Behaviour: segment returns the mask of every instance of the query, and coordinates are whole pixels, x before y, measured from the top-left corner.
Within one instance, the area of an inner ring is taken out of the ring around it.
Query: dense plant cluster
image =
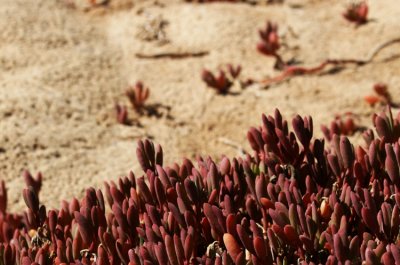
[[[289,130],[289,124],[276,109],[274,116],[262,116],[262,126],[248,130],[248,139],[255,154],[231,159],[224,157],[218,163],[209,158],[198,158],[195,163],[185,158],[180,165],[163,166],[163,150],[148,140],[138,142],[137,157],[145,175],[136,179],[133,173],[116,181],[106,182],[104,191],[88,188],[82,200],[62,201],[60,209],[47,211],[45,206],[40,204],[41,174],[34,179],[27,171],[24,175],[27,188],[23,190],[23,197],[28,208],[21,214],[10,213],[6,210],[7,192],[4,181],[0,186],[0,264],[96,264],[100,265],[125,264],[299,264],[398,264],[400,260],[399,228],[400,224],[400,172],[400,113],[394,118],[390,110],[372,116],[376,134],[371,130],[365,131],[366,147],[354,147],[346,136],[334,134],[327,145],[323,139],[313,139],[313,123],[311,117],[296,116],[292,122],[293,131]]]

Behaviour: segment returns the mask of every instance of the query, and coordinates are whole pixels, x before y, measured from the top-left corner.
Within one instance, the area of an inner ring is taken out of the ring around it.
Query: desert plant
[[[393,102],[392,97],[388,90],[388,86],[386,84],[382,83],[375,83],[373,87],[374,93],[366,96],[365,95],[364,99],[369,105],[373,106],[379,103],[385,105],[395,106],[396,104]]]
[[[137,178],[132,172],[116,181],[104,182],[104,191],[88,188],[82,200],[63,201],[60,208],[47,211],[45,206],[41,205],[37,190],[30,185],[22,192],[28,210],[18,215],[6,212],[7,192],[3,181],[0,186],[0,264],[95,264],[99,265],[174,264],[357,264],[396,264],[400,262],[400,168],[400,136],[399,132],[400,114],[394,117],[390,109],[373,117],[377,135],[370,129],[367,134],[367,147],[353,146],[346,136],[334,134],[328,146],[323,139],[313,139],[313,122],[311,117],[294,116],[290,126],[277,109],[273,116],[262,115],[262,126],[250,128],[248,138],[254,153],[231,159],[223,157],[218,163],[211,159],[199,157],[195,163],[188,159],[179,164],[164,166],[162,148],[148,140],[138,141],[137,156],[144,175]]]
[[[325,125],[321,125],[321,129],[325,137],[330,142],[333,136],[334,135],[344,135],[349,136],[353,135],[356,131],[360,129],[360,128],[356,123],[353,117],[353,113],[346,113],[343,115],[336,115],[335,118],[330,124],[329,128]]]
[[[135,111],[141,113],[145,105],[145,103],[149,96],[150,92],[149,88],[144,86],[142,82],[138,81],[134,86],[131,86],[126,89],[125,93]]]
[[[220,94],[227,94],[235,81],[236,80],[237,80],[241,72],[241,67],[240,65],[236,66],[231,65],[233,64],[228,64],[227,66],[227,70],[225,71],[220,69],[218,75],[214,75],[213,73],[208,70],[204,69],[202,72],[202,79],[207,85],[208,86],[214,89]]]
[[[42,175],[39,171],[34,179],[34,177],[33,177],[29,171],[25,170],[22,175],[23,175],[24,180],[27,187],[31,186],[34,190],[36,194],[39,194],[40,190],[42,186]]]
[[[373,122],[373,124],[379,137],[380,137],[382,142],[389,143],[393,143],[397,142],[400,137],[400,113],[394,118],[391,111],[389,106],[386,108],[388,108],[387,115],[384,111],[378,114],[374,114],[372,118]]]
[[[343,17],[347,20],[358,25],[364,24],[368,21],[367,17],[368,13],[368,6],[366,2],[363,1],[358,3],[353,3],[347,6],[346,11],[343,13]]]
[[[240,74],[242,69],[240,65],[234,66],[232,64],[228,64],[227,67],[229,73],[231,78],[234,79],[238,78]]]
[[[275,68],[278,69],[282,69],[284,68],[286,64],[278,53],[279,47],[280,49],[280,44],[278,32],[278,25],[269,21],[267,21],[265,28],[259,30],[260,41],[257,45],[257,50],[261,53],[265,55],[274,57],[276,61],[275,64]]]
[[[115,104],[116,119],[118,123],[125,125],[129,125],[128,112],[126,106],[121,106],[122,105],[118,104],[119,103]]]

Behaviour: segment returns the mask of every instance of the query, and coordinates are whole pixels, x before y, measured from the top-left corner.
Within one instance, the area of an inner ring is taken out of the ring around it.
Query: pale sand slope
[[[269,6],[252,6],[241,4],[190,4],[179,1],[163,1],[165,5],[155,5],[150,1],[120,8],[102,9],[85,12],[68,8],[53,0],[0,0],[0,176],[8,182],[11,209],[22,209],[21,191],[24,186],[21,176],[22,169],[43,172],[45,178],[40,200],[50,207],[57,207],[60,200],[82,195],[85,188],[90,186],[101,187],[104,180],[115,179],[131,170],[141,175],[135,156],[136,140],[147,135],[163,146],[166,165],[184,158],[210,154],[217,159],[223,154],[230,156],[238,155],[238,150],[220,141],[221,136],[249,149],[246,138],[248,127],[260,125],[261,113],[271,113],[278,106],[290,121],[295,113],[313,115],[317,135],[321,136],[319,126],[332,120],[335,114],[351,111],[358,115],[362,124],[370,125],[369,115],[380,108],[371,109],[362,99],[371,89],[374,82],[387,82],[395,99],[400,99],[400,59],[384,60],[400,52],[400,45],[394,45],[383,51],[373,63],[363,67],[350,66],[337,73],[294,78],[290,81],[265,89],[253,86],[242,92],[235,87],[236,95],[220,96],[206,88],[200,77],[201,68],[206,67],[213,70],[227,63],[242,64],[244,77],[261,78],[274,75],[273,60],[259,54],[255,49],[258,38],[257,30],[262,27],[267,19],[278,22],[286,45],[281,51],[285,58],[295,57],[311,67],[326,58],[364,58],[377,44],[400,35],[400,7],[396,0],[370,1],[372,22],[356,29],[341,17],[345,1],[302,1],[302,8],[292,8],[288,4]],[[126,85],[140,79],[152,89],[149,104],[158,106],[161,117],[139,117],[140,126],[124,126],[116,123],[114,115],[114,102],[129,104],[123,93]],[[137,37],[138,28],[149,18],[161,15],[168,23],[165,30],[169,43],[161,46],[155,42],[145,42]],[[207,51],[207,56],[179,59],[137,59],[135,53],[194,52]]]

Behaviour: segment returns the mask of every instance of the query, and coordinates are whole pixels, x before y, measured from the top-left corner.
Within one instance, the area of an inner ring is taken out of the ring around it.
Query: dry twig
[[[287,66],[281,74],[275,77],[270,78],[260,81],[261,85],[267,86],[285,81],[295,76],[308,75],[317,73],[325,69],[329,65],[340,66],[338,65],[354,64],[358,66],[365,65],[372,62],[377,55],[385,48],[393,44],[400,42],[400,37],[399,37],[386,41],[378,45],[373,49],[371,51],[368,56],[364,59],[328,59],[324,61],[318,66],[309,68],[300,66]]]
[[[208,55],[210,53],[207,51],[202,51],[198,52],[164,52],[151,54],[137,53],[134,55],[138,58],[143,59],[161,59],[165,58],[176,59],[182,59],[192,57],[200,57]]]

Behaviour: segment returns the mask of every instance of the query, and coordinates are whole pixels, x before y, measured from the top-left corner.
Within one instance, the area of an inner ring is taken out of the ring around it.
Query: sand
[[[209,155],[218,160],[223,154],[231,157],[240,155],[240,148],[250,151],[245,135],[251,126],[259,126],[262,113],[272,114],[276,107],[290,120],[296,113],[313,116],[317,138],[322,136],[319,126],[330,122],[336,114],[352,112],[360,125],[370,126],[370,114],[381,110],[383,106],[370,107],[362,98],[371,93],[374,82],[387,83],[394,99],[400,99],[400,44],[393,45],[382,51],[370,64],[360,67],[349,65],[337,71],[293,78],[288,81],[266,88],[256,84],[245,89],[235,86],[229,95],[218,95],[201,81],[200,74],[203,68],[215,70],[229,63],[243,66],[242,77],[258,80],[280,74],[273,68],[274,60],[258,53],[255,47],[258,40],[258,29],[263,27],[268,19],[278,23],[283,45],[281,53],[287,60],[294,58],[306,66],[313,66],[328,58],[365,58],[376,45],[400,35],[400,6],[396,0],[370,0],[370,22],[359,27],[349,24],[341,15],[348,1],[324,0],[287,1],[282,4],[258,5],[221,3],[205,4],[186,3],[182,1],[145,1],[111,0],[109,6],[83,9],[84,0],[74,0],[79,8],[70,8],[64,1],[46,0],[0,0],[0,178],[5,179],[9,192],[9,206],[13,211],[24,208],[21,192],[25,185],[21,173],[26,169],[34,173],[41,171],[44,177],[40,200],[50,208],[58,206],[61,200],[82,196],[85,189],[90,186],[101,188],[104,180],[115,180],[133,170],[138,177],[142,174],[135,155],[136,140],[147,137],[163,146],[165,165],[198,155]],[[132,127],[116,123],[114,104],[130,105],[123,91],[138,80],[142,80],[151,90],[147,104],[157,115],[138,115],[129,109]],[[138,54],[148,56],[164,54],[189,54],[204,53],[200,56],[138,58]],[[360,142],[361,136],[358,132],[353,138]]]

